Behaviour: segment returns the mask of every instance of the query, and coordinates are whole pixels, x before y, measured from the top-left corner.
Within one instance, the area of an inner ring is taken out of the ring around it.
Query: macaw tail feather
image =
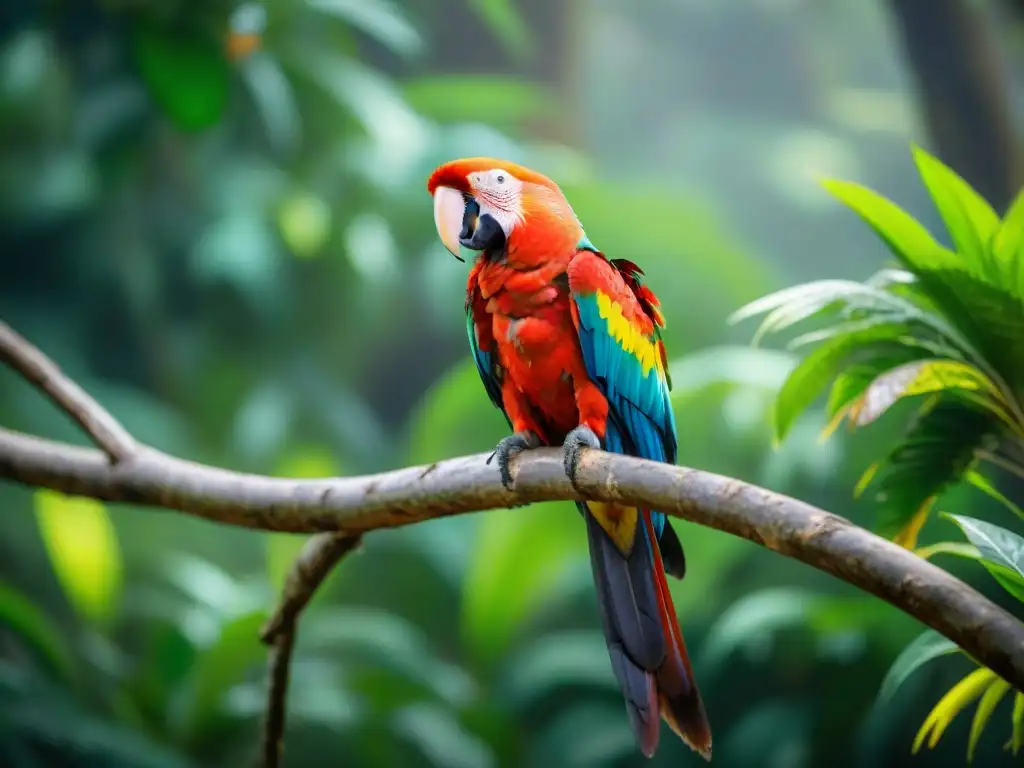
[[[624,555],[584,502],[577,502],[586,522],[591,562],[606,641],[613,669],[623,694],[631,726],[642,754],[650,758],[658,747],[661,717],[693,749],[709,760],[711,753],[710,726],[692,670],[666,581],[664,566],[649,513],[641,511],[637,514],[634,544],[628,556]]]

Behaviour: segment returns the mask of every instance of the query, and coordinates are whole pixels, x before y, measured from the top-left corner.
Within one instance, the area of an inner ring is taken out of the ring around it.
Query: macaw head
[[[500,252],[522,232],[527,221],[535,222],[546,216],[575,221],[575,216],[555,182],[543,175],[513,162],[483,157],[454,160],[439,167],[431,174],[427,186],[434,199],[434,219],[440,239],[449,251],[459,259],[459,244],[474,251]]]

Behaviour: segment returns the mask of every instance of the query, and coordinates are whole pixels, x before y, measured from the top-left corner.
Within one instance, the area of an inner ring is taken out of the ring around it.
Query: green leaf
[[[516,509],[490,512],[482,516],[464,584],[462,611],[463,630],[471,646],[480,658],[494,661],[506,647],[522,624],[547,603],[558,580],[570,574],[570,569],[586,561],[586,536],[575,508],[569,503],[547,502]]]
[[[723,613],[712,627],[705,642],[704,666],[713,671],[720,669],[729,656],[741,647],[759,641],[783,628],[806,625],[809,613],[821,600],[820,596],[804,589],[774,588],[759,591],[737,600]]]
[[[605,699],[588,699],[560,709],[543,718],[526,746],[528,750],[520,764],[533,766],[556,765],[566,768],[611,768],[629,764],[636,752],[636,744],[627,720],[622,715],[622,708]]]
[[[465,0],[512,55],[523,62],[533,54],[534,44],[527,26],[514,1],[515,0]]]
[[[135,57],[140,71],[154,98],[167,115],[181,130],[194,131],[205,129],[217,123],[226,105],[228,93],[229,65],[217,41],[193,31],[173,29],[148,23],[136,24],[134,32]]]
[[[893,369],[914,359],[921,357],[923,351],[909,346],[894,347],[890,353],[876,355],[872,359],[858,363],[853,363],[837,374],[830,389],[826,406],[826,413],[829,420],[819,437],[819,441],[824,442],[836,431],[854,403],[858,401],[870,384],[886,371]]]
[[[893,663],[882,682],[877,699],[879,703],[887,702],[910,676],[923,665],[935,659],[959,651],[958,646],[946,637],[932,630],[927,630],[906,646]]]
[[[915,554],[924,559],[929,560],[937,555],[944,554],[952,555],[966,559],[977,560],[981,560],[981,552],[973,545],[962,542],[945,541],[921,547],[915,550]]]
[[[861,217],[886,244],[895,256],[916,274],[922,266],[927,267],[942,265],[957,266],[956,255],[939,245],[925,227],[904,210],[881,195],[862,185],[849,181],[829,180],[823,183],[827,190]]]
[[[505,129],[521,129],[530,121],[556,109],[556,101],[538,85],[525,79],[510,76],[462,74],[445,74],[417,78],[405,85],[404,92],[409,104],[420,113],[442,124],[463,123],[485,120],[490,125]]]
[[[259,640],[259,632],[267,617],[266,611],[261,609],[240,615],[226,622],[222,627],[216,640],[198,655],[189,680],[189,693],[185,709],[184,732],[193,744],[199,738],[203,729],[213,722],[214,716],[222,710],[225,696],[233,686],[243,681],[245,674],[265,656],[266,649]]]
[[[988,377],[974,366],[950,360],[933,359],[915,361],[901,365],[878,376],[850,408],[850,420],[857,426],[863,426],[874,421],[901,398],[941,392],[952,392],[988,410],[995,416],[1019,431],[1021,427],[1014,422],[1002,393]]]
[[[746,304],[729,316],[728,321],[733,324],[760,314],[767,314],[754,336],[753,343],[757,344],[765,335],[783,330],[826,310],[837,310],[844,307],[849,311],[854,309],[870,313],[839,331],[861,331],[881,323],[906,324],[913,320],[925,320],[925,314],[911,302],[871,285],[847,280],[828,279],[809,282],[771,293]],[[795,339],[790,345],[799,346],[810,341],[836,335],[836,329],[829,329]]]
[[[917,278],[924,293],[952,324],[958,346],[977,358],[979,350],[990,363],[1007,374],[1011,381],[1016,381],[1021,374],[1022,356],[1016,342],[1024,333],[1024,306],[1012,293],[985,279],[980,269],[973,269],[970,262],[936,243],[927,230],[902,209],[871,190],[851,182],[830,181],[826,185],[836,196],[860,215]]]
[[[97,500],[67,495],[43,488],[34,494],[35,512],[41,535],[55,573],[69,601],[83,618],[103,624],[111,620],[118,608],[121,596],[123,565],[116,532],[104,505]]]
[[[1024,539],[1012,532],[994,524],[969,517],[944,513],[943,515],[957,524],[963,531],[971,543],[977,547],[981,555],[981,562],[995,579],[1009,592],[1024,603]]]
[[[23,595],[7,585],[0,584],[0,624],[21,639],[26,648],[42,660],[68,684],[77,680],[78,672],[75,657],[63,634],[50,620],[43,611]]]
[[[1007,212],[993,240],[993,251],[997,259],[1006,264],[1017,266],[1017,281],[1015,285],[1011,284],[1018,291],[1018,295],[1024,295],[1024,283],[1020,282],[1023,276],[1020,271],[1024,266],[1024,188],[1017,195]]]
[[[967,762],[972,764],[975,751],[983,731],[998,703],[1010,688],[1010,684],[998,677],[993,680],[985,691],[980,700],[971,726],[967,751]]]
[[[912,751],[915,755],[928,737],[928,748],[934,748],[953,719],[976,699],[982,695],[995,678],[995,673],[983,666],[970,673],[949,691],[945,695],[936,705],[927,717],[914,740]]]
[[[1012,728],[1011,745],[1014,756],[1024,747],[1024,693],[1017,692],[1014,699],[1014,704],[1012,716]]]
[[[873,345],[898,340],[906,331],[905,327],[898,325],[879,325],[833,338],[821,344],[805,357],[791,372],[779,391],[774,408],[773,418],[776,442],[782,442],[799,415],[807,409],[830,384],[853,353],[866,351]]]
[[[920,147],[914,146],[912,152],[921,177],[937,207],[957,251],[966,258],[977,268],[985,268],[988,244],[1000,225],[999,216],[986,201],[950,168]]]
[[[877,465],[882,469],[873,480],[877,485],[876,500],[880,505],[877,529],[878,534],[891,539],[897,536],[923,512],[925,516],[934,499],[951,484],[958,482],[975,460],[975,452],[993,428],[992,417],[957,401],[933,402],[919,412],[896,447]],[[906,537],[902,544],[910,548],[914,547],[913,537]]]
[[[294,255],[300,258],[314,258],[322,253],[330,235],[332,226],[332,212],[327,202],[319,196],[311,193],[287,195],[279,204],[277,220],[282,238]]]
[[[508,432],[508,426],[501,414],[488,399],[476,367],[471,358],[467,357],[454,366],[428,390],[410,418],[408,464],[424,464],[475,451],[491,450]]]
[[[428,764],[450,768],[493,768],[497,765],[496,757],[487,743],[465,727],[454,713],[431,702],[419,702],[403,708],[394,713],[391,719],[391,726],[397,736],[418,747]]]
[[[383,151],[399,140],[415,140],[426,128],[421,117],[410,108],[395,85],[379,72],[364,65],[356,59],[345,56],[326,46],[301,45],[289,50],[288,60],[293,70],[306,77],[327,95],[335,103],[358,121],[372,142],[371,152],[364,158],[367,162],[376,157],[376,151]],[[375,183],[386,184],[384,177],[374,177]],[[385,170],[374,166],[373,170],[380,174]]]
[[[607,644],[599,630],[576,630],[546,634],[519,650],[508,662],[499,681],[500,700],[521,712],[527,712],[561,688],[587,687],[615,691],[617,684],[609,663]]]
[[[431,646],[429,640],[419,628],[400,616],[381,610],[352,606],[316,611],[303,621],[302,635],[305,646],[312,650],[336,654],[344,665],[356,669],[376,666],[390,670],[404,680],[421,682],[433,695],[455,706],[461,706],[471,701],[475,691],[475,682],[462,668],[439,657]]]
[[[313,9],[336,18],[374,38],[394,52],[406,57],[411,57],[421,52],[423,47],[423,41],[415,26],[408,21],[402,8],[386,0],[306,0],[306,4]]]
[[[992,485],[986,477],[976,470],[970,470],[965,474],[964,479],[970,484],[983,492],[1001,504],[1007,509],[1020,518],[1024,519],[1024,511]]]
[[[249,90],[265,126],[268,141],[275,150],[284,153],[292,152],[297,146],[300,136],[300,118],[293,88],[277,60],[264,52],[257,52],[243,60],[240,69],[240,73]]]

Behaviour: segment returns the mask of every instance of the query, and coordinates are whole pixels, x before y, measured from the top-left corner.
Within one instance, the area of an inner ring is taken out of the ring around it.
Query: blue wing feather
[[[659,365],[649,369],[645,377],[641,362],[616,339],[609,327],[609,320],[601,317],[597,295],[572,292],[579,319],[578,335],[587,372],[608,400],[610,411],[605,440],[606,450],[674,464],[677,452],[677,433],[670,400],[670,385],[668,377],[659,373]],[[667,518],[663,513],[651,511],[652,520],[659,540],[665,528]],[[651,343],[660,342],[660,334],[655,323]]]
[[[512,424],[505,410],[501,392],[501,384],[497,376],[497,368],[493,353],[481,349],[478,343],[471,302],[467,302],[466,313],[467,331],[471,352],[479,374],[489,398],[494,405],[500,410],[511,428]]]

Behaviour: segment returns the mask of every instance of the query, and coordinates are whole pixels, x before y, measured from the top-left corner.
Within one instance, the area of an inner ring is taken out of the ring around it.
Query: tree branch
[[[357,548],[362,540],[360,535],[325,533],[310,538],[299,553],[287,577],[279,605],[261,632],[261,641],[271,647],[268,660],[268,698],[262,735],[262,768],[276,768],[280,763],[286,717],[286,701],[291,661],[299,615],[330,571],[348,554]]]
[[[977,660],[1024,692],[1024,624],[944,570],[844,519],[797,500],[737,480],[707,472],[587,449],[580,460],[576,490],[563,472],[561,450],[550,448],[526,452],[513,461],[514,493],[503,489],[496,469],[486,463],[487,453],[368,476],[334,479],[293,480],[238,473],[185,461],[133,442],[110,415],[62,375],[40,352],[2,325],[3,359],[47,392],[105,447],[107,454],[0,429],[0,478],[114,502],[129,502],[174,509],[212,521],[266,530],[331,533],[308,543],[291,574],[279,608],[262,634],[274,644],[265,749],[275,761],[279,752],[284,696],[297,616],[327,572],[367,531],[405,525],[445,516],[545,500],[589,499],[620,502],[654,509],[747,539],[835,576],[885,600],[948,637]],[[108,456],[128,457],[111,465]]]
[[[0,320],[0,360],[22,375],[28,381],[43,392],[61,409],[66,412],[113,461],[122,461],[131,456],[137,448],[136,443],[123,426],[78,385],[64,375],[56,364],[4,322]]]
[[[516,492],[505,491],[487,453],[367,476],[335,479],[293,480],[236,473],[184,461],[143,447],[130,462],[112,466],[98,452],[0,430],[0,477],[108,501],[123,501],[171,508],[217,522],[274,531],[362,533],[446,516],[537,501],[586,498],[635,504],[743,537],[831,574],[889,602],[951,639],[982,663],[1024,692],[1024,625],[969,586],[920,557],[837,516],[800,501],[734,479],[707,472],[598,451],[587,451],[580,461],[577,492],[566,477],[559,449],[539,449],[520,455],[513,463]]]

